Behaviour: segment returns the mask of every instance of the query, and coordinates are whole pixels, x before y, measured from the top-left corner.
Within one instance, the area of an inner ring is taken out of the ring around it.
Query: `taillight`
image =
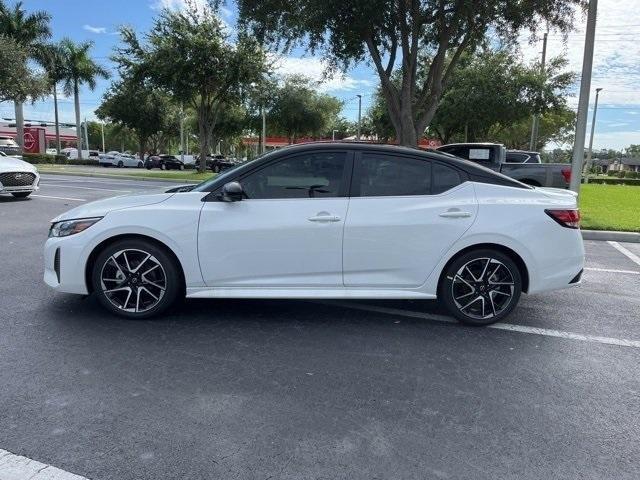
[[[576,229],[580,227],[580,214],[579,210],[550,209],[546,209],[545,212],[548,215],[563,227]]]
[[[570,183],[571,179],[571,169],[569,168],[563,168],[562,170],[561,168],[561,173],[566,183]]]

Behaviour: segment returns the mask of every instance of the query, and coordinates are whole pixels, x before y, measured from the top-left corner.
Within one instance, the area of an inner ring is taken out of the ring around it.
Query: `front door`
[[[245,199],[234,202],[212,201],[206,202],[201,212],[198,236],[198,254],[205,283],[209,286],[240,287],[342,287],[342,234],[348,206],[347,187],[351,169],[350,153],[334,151],[317,151],[285,157],[249,173],[238,179],[244,189]]]

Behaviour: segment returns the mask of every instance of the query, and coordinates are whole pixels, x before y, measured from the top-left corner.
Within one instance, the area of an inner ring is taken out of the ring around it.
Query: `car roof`
[[[347,149],[353,151],[372,151],[393,154],[402,154],[421,157],[442,162],[453,166],[465,172],[472,180],[489,183],[525,188],[529,187],[507,176],[471,161],[443,152],[435,150],[423,150],[416,147],[410,147],[395,145],[342,140],[334,141],[329,140],[294,144],[273,151],[258,159],[258,161],[269,161],[282,155],[318,150],[337,149]],[[248,164],[257,165],[253,162],[248,162]]]

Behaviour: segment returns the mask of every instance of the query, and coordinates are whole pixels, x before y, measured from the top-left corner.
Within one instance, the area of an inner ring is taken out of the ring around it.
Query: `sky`
[[[640,143],[640,44],[640,0],[599,0],[592,89],[602,87],[593,148],[622,148],[634,143]],[[25,10],[45,10],[51,13],[53,40],[69,37],[76,41],[94,41],[93,56],[95,60],[116,75],[115,67],[109,58],[119,41],[118,26],[130,25],[139,33],[147,32],[152,26],[153,18],[163,8],[181,8],[186,0],[23,0]],[[277,71],[286,74],[301,73],[323,83],[317,88],[341,99],[344,103],[342,115],[353,121],[357,118],[358,108],[357,94],[361,94],[363,115],[371,101],[379,78],[369,64],[358,64],[344,74],[328,79],[324,77],[325,65],[319,56],[312,56],[300,48],[277,60]],[[565,38],[557,32],[549,32],[548,57],[565,54],[569,61],[569,70],[581,73],[586,16],[579,12],[576,16],[575,29]],[[82,118],[95,119],[94,111],[112,80],[100,80],[94,92],[83,87],[80,94]],[[49,99],[25,106],[25,119],[53,121],[53,101]],[[532,43],[524,32],[519,40],[523,58],[531,62],[540,57],[542,43],[540,39]],[[74,122],[73,98],[61,98],[60,103],[60,121]],[[237,12],[233,1],[227,1],[221,11],[222,20],[232,29],[237,19]],[[0,103],[0,118],[14,118],[14,109],[11,103]],[[577,85],[568,101],[571,107],[577,106]],[[590,107],[588,129],[590,129],[592,111]],[[592,93],[590,104],[595,100]],[[541,26],[539,37],[545,27]]]

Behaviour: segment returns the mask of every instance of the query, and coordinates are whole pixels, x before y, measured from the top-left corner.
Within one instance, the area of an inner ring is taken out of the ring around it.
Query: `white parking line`
[[[7,480],[87,480],[86,478],[60,469],[56,467],[33,460],[23,456],[19,456],[0,448],[0,480]]]
[[[634,340],[579,334],[571,332],[513,324],[501,323],[496,323],[487,326],[486,328],[532,334],[566,339],[580,341],[635,348],[640,348],[640,340]],[[352,304],[340,301],[323,301],[319,303],[359,310],[396,315],[412,318],[418,318],[447,323],[457,323],[455,319],[451,317],[443,315],[425,313],[377,306],[357,304]]]
[[[54,199],[63,200],[78,201],[83,202],[87,201],[86,199],[69,197],[50,196],[46,195],[32,194],[31,197],[47,198]]]
[[[587,271],[607,272],[610,273],[631,274],[640,275],[640,271],[626,270],[609,269],[603,268],[587,267],[583,268]]]
[[[608,241],[607,243],[626,256],[639,266],[640,264],[640,257],[639,257],[615,241]]]
[[[88,187],[69,185],[65,185],[46,183],[41,183],[40,186],[47,186],[67,188],[74,189],[95,190],[100,191],[106,191],[115,192],[130,193],[130,190],[110,189],[104,188]]]

